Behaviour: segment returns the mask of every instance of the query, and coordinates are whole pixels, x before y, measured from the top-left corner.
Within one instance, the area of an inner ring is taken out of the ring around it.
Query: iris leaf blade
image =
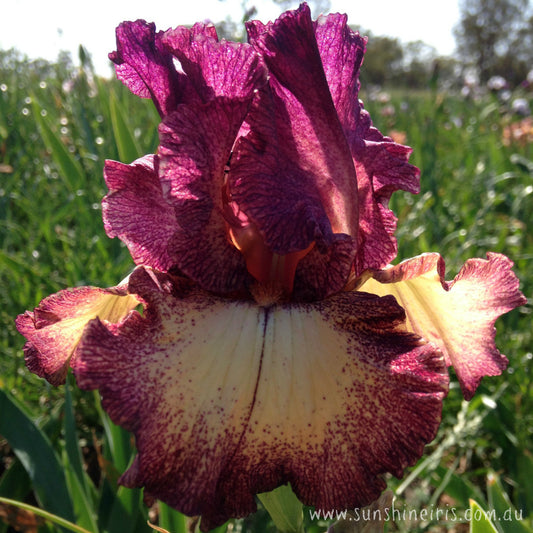
[[[489,519],[486,513],[476,501],[470,499],[470,533],[498,533],[497,530]]]
[[[299,533],[303,532],[303,507],[301,503],[293,492],[289,485],[283,485],[270,492],[259,494],[258,497],[261,502],[270,515],[275,525],[281,533]]]
[[[97,533],[98,529],[93,503],[90,482],[83,468],[83,463],[76,431],[72,401],[72,396],[70,390],[72,381],[68,375],[65,390],[65,413],[64,424],[66,461],[64,461],[65,471],[72,496],[73,504],[78,524],[92,532]]]
[[[159,502],[159,526],[173,533],[187,533],[187,526],[186,517],[181,513],[171,508],[167,505],[162,502]]]
[[[52,513],[69,521],[74,521],[73,505],[68,490],[62,466],[50,442],[46,436],[33,422],[30,417],[8,392],[0,389],[0,433],[9,443],[15,454],[23,465],[33,483],[34,489],[40,505]]]
[[[496,473],[492,472],[487,477],[487,490],[490,509],[494,509],[496,514],[505,524],[505,533],[531,533],[531,530],[522,522],[517,518],[519,514],[510,501],[509,498],[504,490],[499,478]]]

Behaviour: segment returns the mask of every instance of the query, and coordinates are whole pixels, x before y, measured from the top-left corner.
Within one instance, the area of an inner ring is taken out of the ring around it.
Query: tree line
[[[384,86],[395,86],[411,88],[419,88],[438,83],[449,87],[461,85],[466,75],[484,85],[493,77],[503,78],[510,89],[522,85],[533,68],[533,12],[529,0],[460,0],[460,18],[454,30],[456,52],[453,57],[439,57],[434,48],[420,41],[405,44],[394,38],[381,36],[375,36],[361,28],[354,28],[369,36],[369,40],[361,77],[364,82]]]

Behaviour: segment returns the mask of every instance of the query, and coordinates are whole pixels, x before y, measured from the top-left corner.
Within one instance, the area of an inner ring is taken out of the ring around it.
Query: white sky
[[[77,63],[79,43],[87,49],[99,74],[107,75],[111,74],[107,54],[115,49],[114,29],[121,21],[142,18],[150,22],[155,22],[158,29],[163,30],[183,24],[191,24],[197,21],[209,19],[215,22],[228,18],[241,20],[243,0],[91,0],[84,2],[73,0],[9,0],[4,2],[0,19],[0,49],[16,48],[31,58],[40,57],[55,61],[60,50],[69,50]],[[453,53],[455,44],[452,31],[459,18],[458,0],[331,0],[331,12],[347,13],[349,23],[361,26],[376,35],[386,35],[399,38],[403,42],[421,40],[437,49],[438,54],[448,55]],[[276,17],[282,9],[270,0],[247,0],[246,5],[256,5],[259,10],[257,18],[265,22]]]

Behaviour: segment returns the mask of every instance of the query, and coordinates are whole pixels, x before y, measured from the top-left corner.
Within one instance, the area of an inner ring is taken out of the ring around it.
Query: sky
[[[81,43],[90,54],[96,70],[100,75],[108,76],[112,73],[107,54],[115,49],[115,28],[121,21],[141,18],[154,23],[159,30],[208,19],[216,22],[228,18],[239,20],[242,16],[244,2],[246,6],[255,5],[259,13],[254,17],[266,22],[275,18],[281,12],[281,8],[270,0],[96,0],[86,2],[71,0],[19,0],[6,2],[3,6],[0,21],[0,49],[16,48],[31,59],[40,58],[55,60],[61,50],[70,51],[76,63],[78,55],[78,48]],[[420,40],[436,48],[440,55],[453,55],[455,44],[452,31],[459,18],[457,0],[338,0],[330,0],[330,12],[348,13],[348,22],[371,31],[375,35],[385,35],[398,38],[403,43]]]

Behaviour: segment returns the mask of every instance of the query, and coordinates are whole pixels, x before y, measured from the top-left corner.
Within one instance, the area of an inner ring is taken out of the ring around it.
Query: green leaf
[[[270,492],[259,494],[258,497],[261,502],[272,518],[273,522],[281,533],[299,533],[303,532],[303,507],[301,503],[297,498],[289,485],[283,485]]]
[[[188,533],[187,524],[187,519],[183,514],[171,508],[163,502],[159,502],[159,526],[173,533]]]
[[[65,458],[64,467],[65,465],[65,473],[73,504],[77,524],[81,527],[93,533],[98,533],[98,529],[96,517],[96,513],[93,508],[93,503],[88,495],[85,491],[76,474],[68,463],[68,458]]]
[[[464,507],[467,507],[469,500],[473,497],[476,501],[484,503],[484,496],[482,490],[470,481],[464,476],[459,475],[452,471],[450,467],[445,467],[440,465],[435,468],[434,473],[431,479],[432,484],[437,487],[438,494],[445,492]]]
[[[142,491],[138,489],[130,489],[121,486],[117,488],[116,479],[110,471],[106,474],[111,474],[107,488],[111,487],[111,491],[105,490],[107,501],[101,501],[99,514],[101,522],[101,529],[108,533],[115,533],[125,531],[134,531],[141,513],[146,514],[142,499]],[[119,473],[123,473],[128,467],[132,459],[132,453],[131,434],[113,423],[101,405],[98,393],[95,392],[96,405],[106,435],[107,453],[114,469]],[[142,516],[143,521],[146,522],[146,517]]]
[[[115,140],[121,161],[129,163],[143,156],[143,153],[138,143],[132,134],[131,129],[127,124],[125,117],[114,93],[110,92],[110,111],[112,124]]]
[[[67,382],[65,388],[65,410],[64,427],[66,451],[70,465],[77,477],[79,482],[85,493],[88,493],[89,489],[88,481],[83,466],[83,462],[78,440],[72,402],[71,387],[72,380],[70,374],[67,377]]]
[[[489,508],[495,510],[495,514],[499,522],[504,528],[505,533],[531,533],[531,530],[519,519],[521,515],[511,503],[507,494],[503,488],[499,478],[494,472],[490,472],[487,477],[487,488]]]
[[[0,480],[0,497],[3,496],[18,499],[24,499],[27,494],[31,491],[31,483],[27,473],[22,464],[19,460],[15,460],[3,474]]]
[[[65,389],[65,413],[64,422],[65,444],[66,459],[64,462],[64,466],[68,484],[72,498],[74,509],[78,524],[92,532],[98,532],[96,513],[94,505],[91,482],[83,468],[83,463],[76,428],[72,403],[71,388],[72,379],[69,373]]]
[[[80,188],[86,181],[84,169],[79,162],[69,151],[56,133],[52,130],[47,121],[41,114],[40,106],[36,103],[35,99],[32,99],[33,114],[41,135],[46,146],[51,153],[54,161],[57,165],[66,184],[69,188],[70,192],[74,192]]]
[[[517,489],[518,497],[517,505],[524,507],[529,514],[533,513],[533,457],[532,452],[528,449],[516,449],[517,472],[516,476],[517,476],[518,485]]]
[[[470,499],[469,519],[470,517],[470,533],[498,533],[497,529],[496,529],[487,516],[486,512],[482,509],[476,501]]]
[[[34,423],[29,416],[8,392],[0,389],[0,433],[9,443],[14,452],[24,467],[33,483],[36,495],[41,506],[52,513],[70,521],[74,520],[73,506],[70,498],[63,469],[53,448],[47,437]]]
[[[142,491],[139,489],[131,489],[123,487],[119,487],[117,491],[109,517],[104,529],[105,533],[120,533],[124,531],[134,531],[141,510],[145,509],[142,499]]]
[[[121,472],[125,471],[129,464],[132,456],[132,437],[130,433],[112,422],[107,414],[101,406],[99,394],[95,391],[94,395],[96,402],[96,406],[105,432],[109,455],[109,459],[117,470]]]

